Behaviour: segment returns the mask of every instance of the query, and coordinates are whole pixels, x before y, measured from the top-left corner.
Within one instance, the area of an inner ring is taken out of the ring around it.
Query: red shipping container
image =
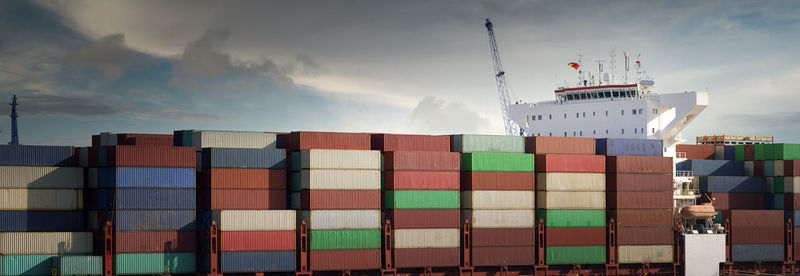
[[[674,242],[674,232],[671,227],[618,227],[616,235],[617,239],[617,245],[672,245]]]
[[[753,161],[755,160],[754,153],[754,145],[744,145],[744,160],[749,161]]]
[[[326,209],[381,209],[381,190],[303,190],[301,193],[301,209],[307,210]]]
[[[225,232],[220,232],[220,248],[223,252],[228,251],[294,251],[296,248],[297,233],[294,231],[227,231]]]
[[[655,226],[671,227],[673,224],[673,213],[672,209],[617,209],[615,210],[608,210],[609,217],[615,218],[617,227],[635,227],[650,226],[657,227]]]
[[[758,193],[706,193],[713,201],[714,208],[721,210],[742,209],[764,209],[764,194]],[[706,196],[702,196],[698,199],[698,203],[706,203],[710,201]]]
[[[101,146],[101,135],[92,135],[91,138],[91,147],[97,147]]]
[[[673,163],[672,162],[672,158],[656,156],[608,156],[606,160],[606,171],[609,173],[640,173],[663,174],[672,174]]]
[[[673,177],[669,174],[638,174],[624,173],[620,174],[614,173],[610,173],[606,175],[607,191],[634,191],[638,192],[645,191],[672,191],[673,187]]]
[[[533,247],[535,244],[535,228],[472,228],[472,246],[477,247],[503,247],[526,246]]]
[[[398,249],[394,249],[394,265],[398,268],[413,268],[436,267],[456,267],[460,265],[460,248],[424,248],[402,249],[396,248]]]
[[[373,150],[390,151],[430,151],[447,152],[451,151],[450,136],[419,135],[392,134],[371,134],[371,146]]]
[[[309,251],[309,269],[313,271],[332,271],[355,270],[362,270],[377,269],[381,268],[382,262],[381,258],[382,254],[381,249],[361,249],[357,250],[331,250]]]
[[[289,140],[286,149],[290,151],[296,151],[306,149],[333,149],[356,150],[371,150],[371,141],[370,134],[366,133],[353,133],[331,132],[317,132],[301,131],[299,132],[291,132],[289,135]]]
[[[608,209],[661,209],[672,208],[673,204],[672,191],[666,192],[610,192],[606,193],[606,203]]]
[[[256,169],[226,168],[208,168],[201,171],[198,184],[198,188],[213,189],[258,189],[281,190],[286,190],[286,170]]]
[[[172,134],[150,134],[128,133],[120,133],[116,134],[117,140],[117,145],[127,145],[150,146],[174,146],[174,139]]]
[[[688,145],[680,144],[676,146],[676,153],[685,153],[685,158],[691,160],[713,160],[715,152],[714,149],[714,145]]]
[[[461,177],[461,190],[535,190],[535,173],[531,172],[462,172]]]
[[[384,170],[405,171],[460,171],[460,153],[450,152],[435,152],[413,151],[399,151],[395,152],[383,152]]]
[[[784,209],[787,210],[800,210],[800,194],[790,193],[792,194],[784,194]]]
[[[793,227],[793,229],[794,243],[796,244],[800,243],[800,227]]]
[[[784,244],[784,227],[731,227],[730,233],[731,237],[731,244]]]
[[[384,188],[387,190],[460,190],[460,172],[419,171],[387,171],[383,173],[384,181]]]
[[[461,212],[457,209],[421,210],[412,210],[395,209],[386,211],[388,216],[387,219],[392,219],[393,229],[420,229],[443,228],[461,228]]]
[[[286,209],[287,205],[286,201],[287,197],[286,190],[241,189],[213,189],[209,190],[198,190],[198,204],[201,208],[209,210],[273,210]]]
[[[526,153],[545,154],[569,154],[594,155],[596,150],[594,138],[569,137],[534,136],[536,137],[526,137]]]
[[[800,160],[784,160],[784,176],[800,176]]]
[[[754,176],[759,176],[764,177],[764,171],[765,161],[754,161]]]
[[[172,167],[195,168],[196,156],[196,149],[192,147],[153,146],[152,146],[111,146],[107,148],[107,161],[106,163],[108,167]]]
[[[606,243],[606,236],[607,232],[605,227],[567,227],[565,228],[546,228],[545,241],[546,246],[604,246]]]
[[[757,228],[764,227],[774,227],[776,228],[784,226],[784,210],[723,210],[723,218],[730,219],[731,225],[731,229],[750,227],[750,228],[757,227]]]
[[[535,261],[534,253],[536,249],[535,247],[472,247],[472,266],[502,266],[533,265]]]
[[[605,157],[598,155],[579,155],[557,154],[549,154],[545,155],[536,155],[535,160],[535,172],[575,172],[598,173],[605,172]]]
[[[170,252],[196,252],[196,233],[192,231],[190,232],[116,232],[114,238],[116,253],[147,253]]]

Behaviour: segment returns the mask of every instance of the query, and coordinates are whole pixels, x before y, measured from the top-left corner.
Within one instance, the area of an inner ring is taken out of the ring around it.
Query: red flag
[[[574,62],[570,62],[568,65],[573,68],[577,70],[580,66],[579,64]]]
[[[639,65],[642,63],[638,60],[637,59],[636,64],[640,64]]]

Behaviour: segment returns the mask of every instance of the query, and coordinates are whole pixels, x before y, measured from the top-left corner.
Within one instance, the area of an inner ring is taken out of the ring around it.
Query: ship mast
[[[19,145],[19,143],[17,121],[18,116],[16,106],[17,108],[17,99],[18,99],[16,95],[13,95],[12,101],[10,104],[12,107],[11,113],[9,116],[11,119],[12,129],[10,145]]]

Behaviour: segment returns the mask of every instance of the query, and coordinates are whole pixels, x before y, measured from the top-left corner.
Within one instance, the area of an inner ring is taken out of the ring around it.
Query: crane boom
[[[488,31],[490,48],[493,62],[498,96],[500,100],[506,135],[523,135],[523,134],[519,126],[511,120],[509,112],[510,98],[505,75],[494,34],[492,22],[486,17],[485,25]]]

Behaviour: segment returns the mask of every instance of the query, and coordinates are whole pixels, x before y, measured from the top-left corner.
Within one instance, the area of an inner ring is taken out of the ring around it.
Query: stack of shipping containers
[[[778,166],[783,167],[782,179],[784,199],[785,218],[792,220],[794,237],[793,238],[793,248],[794,256],[800,255],[800,224],[800,187],[800,144],[770,144],[764,145],[765,159],[773,160],[782,164]]]
[[[368,270],[381,268],[381,186],[380,179],[381,157],[380,152],[371,150],[369,133],[295,132],[281,137],[281,146],[292,152],[291,163],[299,165],[300,192],[293,192],[291,199],[292,208],[299,209],[299,220],[307,222],[309,237],[309,269],[313,271]],[[297,174],[293,173],[293,183]]]
[[[83,176],[82,169],[76,167],[77,163],[73,147],[57,146],[34,146],[0,145],[0,224],[0,275],[51,275],[51,263],[61,263],[61,257],[69,255],[89,255],[92,251],[92,242],[91,233],[84,232],[83,195]],[[63,271],[73,271],[80,266],[91,266],[88,274],[100,274],[99,258],[79,257],[65,258],[66,264]]]
[[[187,147],[175,147],[171,145],[172,135],[162,135],[154,136],[134,134],[116,134],[109,137],[118,137],[99,141],[100,145],[90,149],[89,166],[96,167],[97,179],[96,204],[98,215],[93,220],[92,227],[102,234],[102,226],[107,221],[111,222],[113,229],[114,273],[121,275],[194,273],[196,260],[195,218],[196,210],[195,160],[194,149]],[[145,140],[131,137],[147,137]]]
[[[382,151],[384,163],[382,176],[383,180],[385,209],[384,217],[392,221],[393,231],[393,247],[394,266],[398,268],[455,267],[460,266],[460,179],[459,175],[461,154],[450,152],[450,136],[372,134],[372,149]]]
[[[597,139],[597,153],[606,156],[606,167],[608,191],[607,199],[610,216],[616,220],[616,241],[617,263],[622,264],[655,263],[673,263],[674,239],[672,215],[673,200],[672,195],[672,158],[662,157],[662,140],[606,139]]]
[[[535,251],[534,210],[535,204],[534,155],[525,153],[525,137],[514,136],[471,135],[452,135],[452,151],[461,153],[462,173],[462,199],[463,219],[468,219],[471,224],[472,266],[499,266],[530,265],[534,264]]]
[[[294,271],[295,267],[296,212],[292,210],[287,210],[286,194],[286,150],[277,148],[277,137],[275,133],[230,131],[192,131],[188,138],[189,132],[176,133],[176,142],[183,141],[200,152],[201,170],[198,181],[198,209],[201,209],[199,231],[208,232],[212,222],[216,222],[219,235],[217,262],[221,273],[249,273]],[[200,239],[202,267],[205,272],[209,270],[208,262],[211,248],[210,241],[204,237]]]
[[[545,221],[545,239],[546,255],[545,260],[548,265],[598,264],[606,262],[606,199],[605,158],[595,154],[595,140],[590,138],[538,137],[528,137],[527,142],[528,153],[536,153],[537,213],[537,218]]]
[[[730,257],[733,262],[779,262],[783,260],[784,226],[783,210],[731,210],[723,212],[723,216],[730,220],[729,238],[731,245]]]

